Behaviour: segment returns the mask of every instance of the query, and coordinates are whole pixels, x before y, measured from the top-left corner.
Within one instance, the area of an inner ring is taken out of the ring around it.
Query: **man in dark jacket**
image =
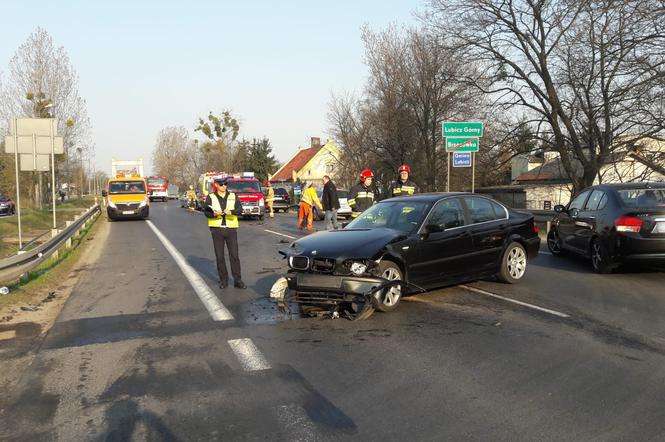
[[[328,175],[324,175],[323,180],[324,185],[322,193],[322,204],[325,215],[325,226],[326,230],[335,230],[339,228],[337,217],[337,211],[340,207],[339,198],[338,200],[337,190],[334,184]]]
[[[370,207],[376,202],[377,198],[376,190],[372,185],[373,178],[374,176],[372,171],[368,169],[361,171],[359,183],[352,187],[349,192],[348,203],[352,210],[352,217],[356,217]]]
[[[406,196],[410,196],[417,192],[416,186],[414,182],[410,180],[410,166],[406,165],[399,166],[398,172],[399,176],[397,180],[391,184],[389,197]]]
[[[204,214],[208,219],[208,223],[212,236],[220,281],[219,288],[226,288],[228,284],[228,272],[226,266],[224,253],[225,245],[228,246],[231,271],[235,288],[246,289],[245,285],[241,278],[241,270],[238,249],[237,231],[239,226],[238,216],[242,214],[242,206],[235,193],[228,191],[227,179],[215,179],[214,192],[209,194],[205,199]]]

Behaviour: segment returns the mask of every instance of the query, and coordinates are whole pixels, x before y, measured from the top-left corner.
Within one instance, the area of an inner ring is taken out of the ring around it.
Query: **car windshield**
[[[430,205],[424,202],[409,202],[382,202],[373,206],[361,214],[345,228],[350,229],[363,229],[388,228],[407,233],[414,231],[421,223]]]
[[[9,200],[6,196],[2,195],[0,195],[0,201],[5,202],[7,202]]]
[[[235,192],[246,193],[261,193],[261,189],[258,181],[228,181],[228,190]]]
[[[144,181],[117,181],[109,183],[109,194],[140,194],[145,193],[145,186]]]
[[[165,186],[166,182],[165,179],[161,178],[150,178],[152,179],[148,179],[148,185],[151,186]]]
[[[665,189],[650,189],[644,188],[642,189],[629,189],[619,190],[618,193],[626,207],[644,208],[665,207]]]

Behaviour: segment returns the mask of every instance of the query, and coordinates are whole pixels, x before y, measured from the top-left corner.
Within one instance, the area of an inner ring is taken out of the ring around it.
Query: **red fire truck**
[[[150,201],[153,201],[157,199],[161,199],[163,201],[167,201],[168,197],[168,193],[167,190],[168,186],[168,182],[166,178],[162,177],[151,176],[147,178],[147,182],[148,190]]]

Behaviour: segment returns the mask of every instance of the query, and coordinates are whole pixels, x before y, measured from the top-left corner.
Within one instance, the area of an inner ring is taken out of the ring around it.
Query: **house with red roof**
[[[324,175],[328,175],[334,177],[340,163],[339,161],[341,153],[339,149],[330,138],[322,145],[319,137],[312,137],[310,146],[306,148],[302,147],[297,150],[290,159],[281,166],[270,178],[271,183],[275,184],[280,183],[287,184],[291,184],[298,180],[305,182],[321,181]]]

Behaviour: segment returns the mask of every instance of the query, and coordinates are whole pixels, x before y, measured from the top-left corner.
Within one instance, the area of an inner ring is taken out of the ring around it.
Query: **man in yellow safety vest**
[[[214,192],[209,194],[206,198],[204,210],[212,236],[220,282],[220,288],[226,288],[228,284],[228,274],[224,255],[225,243],[229,250],[230,265],[235,287],[242,289],[247,288],[241,278],[241,270],[238,249],[237,231],[239,226],[238,216],[242,214],[242,207],[239,200],[233,192],[228,191],[228,184],[226,178],[215,179],[214,186]]]
[[[316,193],[316,190],[311,183],[303,193],[300,201],[298,229],[302,230],[304,222],[306,221],[307,230],[311,232],[313,231],[313,208],[315,204],[320,210],[323,210],[322,205]]]

